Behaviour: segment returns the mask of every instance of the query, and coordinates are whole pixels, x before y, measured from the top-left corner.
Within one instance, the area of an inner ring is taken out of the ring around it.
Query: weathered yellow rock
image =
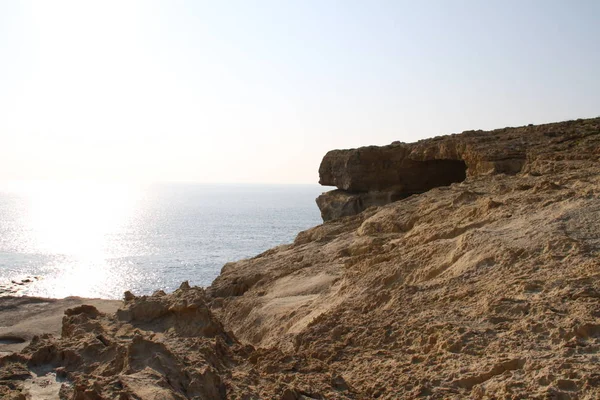
[[[389,145],[405,157],[397,162],[404,166],[439,159],[463,160],[468,172],[465,180],[336,219],[298,234],[294,243],[277,247],[253,258],[225,265],[220,275],[206,291],[183,284],[175,293],[136,297],[130,294],[116,315],[106,314],[91,306],[79,306],[65,313],[62,336],[39,335],[21,352],[0,358],[0,396],[20,399],[30,376],[42,366],[49,366],[67,380],[61,391],[62,398],[220,399],[283,399],[514,398],[600,399],[600,192],[600,118],[488,132],[473,132],[406,145]],[[326,179],[348,189],[380,190],[393,174],[387,172],[371,187],[369,183],[380,175],[380,148],[369,148],[368,157],[354,151],[327,155]]]

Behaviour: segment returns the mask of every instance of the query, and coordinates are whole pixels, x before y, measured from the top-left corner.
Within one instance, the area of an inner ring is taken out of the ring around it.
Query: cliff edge
[[[213,310],[241,341],[321,360],[363,398],[598,398],[600,379],[596,367],[600,346],[600,118],[535,126],[471,132],[406,144],[328,152],[320,167],[321,183],[338,185],[332,196],[374,196],[391,191],[388,204],[377,207],[356,207],[350,215],[336,218],[299,234],[294,243],[273,249],[252,259],[226,265],[209,290]]]
[[[522,171],[533,173],[544,167],[541,162],[552,158],[553,150],[565,155],[564,148],[545,148],[556,145],[563,140],[574,140],[594,133],[594,124],[591,119],[588,124],[581,121],[574,121],[516,128],[507,128],[490,131],[467,131],[462,133],[422,140],[414,143],[395,142],[387,146],[372,146],[346,150],[332,150],[325,155],[319,168],[320,184],[326,186],[335,186],[339,189],[322,194],[317,200],[324,221],[359,213],[370,206],[380,206],[416,194],[422,193],[436,187],[445,186],[480,176],[499,174],[514,175]]]
[[[220,276],[206,290],[183,285],[176,293],[137,297],[128,293],[121,309],[112,315],[84,306],[66,311],[61,336],[40,335],[20,352],[0,358],[0,395],[17,399],[44,370],[58,374],[62,398],[86,399],[109,398],[172,399],[195,398],[268,399],[467,398],[600,399],[600,224],[600,118],[483,132],[477,131],[403,144],[328,152],[320,167],[321,183],[339,188],[319,199],[326,223],[298,234],[293,243],[276,247],[255,257],[224,265]]]

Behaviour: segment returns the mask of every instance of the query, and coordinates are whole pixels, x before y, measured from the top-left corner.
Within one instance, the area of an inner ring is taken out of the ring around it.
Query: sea
[[[137,295],[150,294],[159,289],[170,293],[186,280],[191,284],[206,287],[216,278],[225,263],[255,256],[270,248],[293,241],[298,232],[320,224],[322,220],[314,199],[325,189],[318,185],[185,184],[181,183],[140,185],[90,182],[14,182],[0,186],[0,285],[13,288],[16,294],[57,298],[76,296],[112,299],[122,298],[124,291],[129,290]]]

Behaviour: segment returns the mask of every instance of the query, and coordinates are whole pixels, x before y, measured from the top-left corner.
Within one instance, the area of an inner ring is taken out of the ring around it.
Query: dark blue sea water
[[[176,289],[182,281],[187,280],[193,285],[208,286],[225,263],[254,256],[274,246],[292,241],[298,232],[321,223],[319,212],[314,200],[324,189],[317,185],[230,185],[170,184],[139,186],[138,185],[77,183],[33,183],[8,185],[0,189],[0,283],[23,279],[27,276],[39,277],[20,290],[20,294],[53,297],[77,296],[111,298],[120,298],[126,289],[138,294],[149,294],[158,289],[169,291]]]

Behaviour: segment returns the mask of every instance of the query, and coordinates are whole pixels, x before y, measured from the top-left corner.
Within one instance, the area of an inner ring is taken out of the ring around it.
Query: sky
[[[323,0],[289,1],[80,0],[0,1],[0,181],[28,180],[87,179],[157,182],[252,183],[317,183],[319,162],[328,150],[419,139],[473,129],[489,129],[600,116],[600,2],[537,0],[343,1]]]

